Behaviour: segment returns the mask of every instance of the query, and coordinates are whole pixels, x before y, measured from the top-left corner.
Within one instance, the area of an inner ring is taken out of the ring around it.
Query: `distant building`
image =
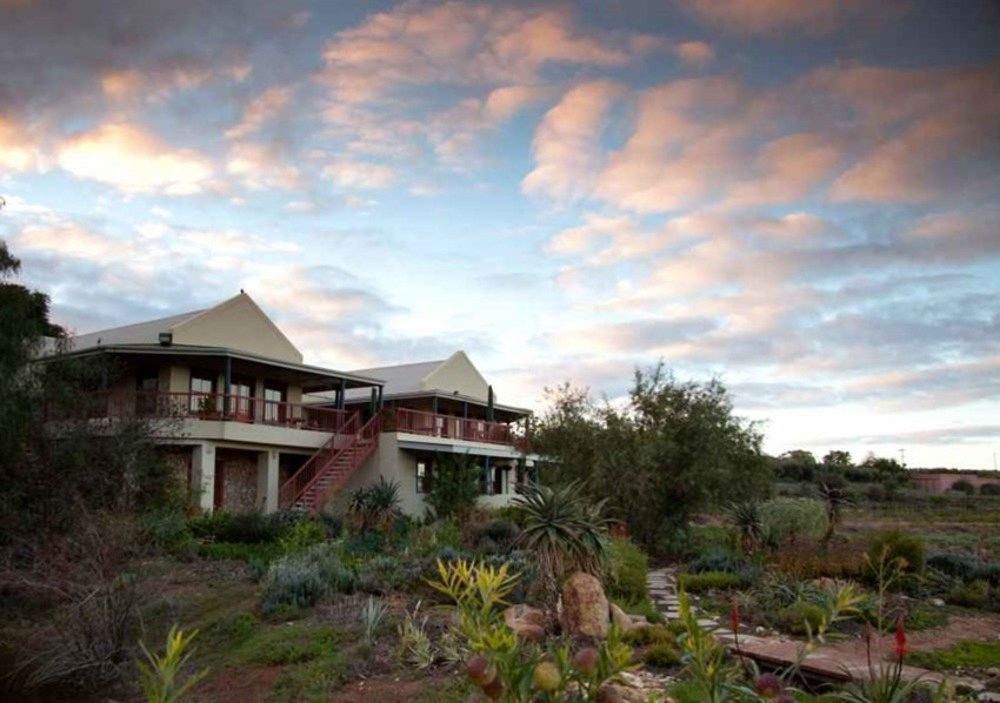
[[[524,448],[531,411],[495,403],[492,388],[462,351],[438,361],[344,372],[303,364],[301,353],[248,295],[242,293],[214,307],[74,337],[63,355],[84,356],[104,355],[122,372],[87,395],[84,410],[93,420],[138,415],[178,417],[180,429],[162,435],[163,449],[181,473],[204,511],[274,511],[288,506],[318,512],[347,490],[376,481],[380,475],[400,483],[403,511],[416,517],[425,511],[424,495],[433,481],[435,466],[447,455],[463,455],[481,468],[483,503],[504,506],[514,494],[517,482],[526,480],[534,461]]]
[[[966,481],[978,490],[984,485],[1000,485],[1000,473],[996,477],[984,476],[982,472],[967,472],[952,470],[924,470],[920,471],[913,471],[911,475],[911,484],[919,490],[929,493],[940,494],[951,490],[955,483],[959,481]]]

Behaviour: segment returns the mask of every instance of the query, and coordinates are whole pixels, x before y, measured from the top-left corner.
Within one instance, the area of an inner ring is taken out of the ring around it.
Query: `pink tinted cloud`
[[[601,81],[580,84],[569,90],[555,107],[548,111],[535,132],[532,148],[536,166],[522,181],[522,191],[531,194],[546,194],[557,199],[573,199],[586,196],[592,188],[592,181],[601,168],[602,154],[599,139],[608,112],[616,99],[622,95],[624,88],[619,84]]]
[[[715,58],[715,51],[711,45],[702,41],[687,41],[678,43],[674,47],[674,53],[685,63],[698,66],[710,63]]]
[[[836,29],[852,14],[864,9],[861,0],[680,0],[680,5],[703,21],[731,32],[743,34],[773,34],[791,31],[804,32],[808,34],[824,34]]]

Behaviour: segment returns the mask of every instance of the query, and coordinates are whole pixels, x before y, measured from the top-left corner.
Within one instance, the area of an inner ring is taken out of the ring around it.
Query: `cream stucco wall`
[[[181,344],[222,347],[239,350],[267,357],[295,363],[302,363],[302,355],[248,296],[241,294],[201,314],[176,325],[172,330],[174,344]]]
[[[457,391],[459,394],[486,401],[488,393],[488,385],[481,375],[463,352],[457,352],[422,381],[423,389],[428,390],[438,389],[450,393]]]

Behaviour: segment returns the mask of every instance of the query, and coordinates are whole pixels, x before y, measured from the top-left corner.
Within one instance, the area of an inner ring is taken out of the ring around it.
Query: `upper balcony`
[[[226,421],[332,433],[340,431],[352,415],[353,411],[307,405],[234,394],[187,392],[143,392],[97,391],[83,396],[77,409],[73,413],[46,411],[46,420],[63,420],[70,416],[88,418],[156,417],[214,421]]]
[[[521,446],[523,438],[513,432],[510,424],[397,407],[386,409],[383,421],[383,431],[395,431],[439,438],[513,446]]]

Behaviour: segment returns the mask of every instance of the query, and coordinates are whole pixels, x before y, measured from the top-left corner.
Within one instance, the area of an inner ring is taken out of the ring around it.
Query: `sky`
[[[476,2],[243,3],[224,0],[119,3],[0,0],[0,233],[22,264],[21,281],[50,295],[55,321],[81,333],[211,305],[245,288],[312,362],[340,370],[439,358],[463,348],[494,384],[501,402],[543,409],[544,389],[569,381],[613,400],[627,392],[633,370],[663,361],[681,379],[723,379],[739,415],[760,422],[767,452],[841,449],[904,458],[909,465],[993,469],[1000,442],[1000,92],[1000,5],[993,1],[651,0],[564,3]]]

